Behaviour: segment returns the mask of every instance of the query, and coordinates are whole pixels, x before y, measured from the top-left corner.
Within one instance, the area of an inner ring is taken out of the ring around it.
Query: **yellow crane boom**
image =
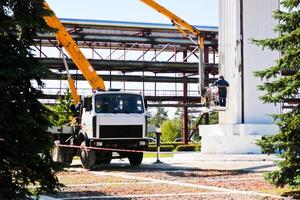
[[[56,30],[55,34],[58,42],[68,53],[75,64],[89,83],[94,90],[105,90],[104,80],[100,77],[98,75],[89,62],[83,54],[69,33],[65,28],[58,18],[54,15],[50,16],[45,16],[44,18],[48,25],[52,28],[56,29]],[[68,74],[68,80],[75,105],[78,103],[79,99],[74,83],[73,79]],[[44,3],[45,7],[53,12],[49,6],[45,1]]]
[[[150,7],[156,10],[171,20],[171,21],[178,29],[183,35],[191,39],[192,40],[186,32],[186,30],[188,31],[197,37],[197,42],[193,42],[199,47],[199,82],[200,86],[199,90],[201,97],[203,92],[204,84],[204,79],[203,75],[204,71],[204,55],[203,57],[204,51],[204,38],[199,30],[182,19],[170,11],[153,0],[139,0],[144,3]]]

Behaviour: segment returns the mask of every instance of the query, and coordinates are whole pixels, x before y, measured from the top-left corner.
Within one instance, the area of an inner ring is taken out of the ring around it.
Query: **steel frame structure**
[[[175,84],[179,80],[183,83],[184,80],[191,84],[195,79],[189,77],[198,73],[197,54],[198,47],[188,39],[184,38],[180,32],[175,27],[165,24],[142,23],[126,22],[119,22],[92,20],[61,19],[64,25],[69,31],[80,47],[90,51],[90,61],[96,71],[119,71],[124,74],[123,81],[128,81],[133,78],[128,75],[124,75],[129,72],[151,72],[156,74],[150,78],[153,82],[163,82],[160,77],[156,75],[161,73],[185,74],[186,78],[173,78]],[[198,28],[205,34],[205,62],[206,64],[205,71],[206,85],[213,80],[209,80],[209,74],[217,75],[218,71],[216,58],[217,56],[217,27],[203,27],[199,26]],[[54,34],[48,34],[40,34],[36,41],[37,56],[40,57],[42,63],[46,64],[50,69],[64,70],[62,59],[59,58],[59,54],[55,57],[47,55],[45,47],[56,48],[60,52]],[[120,80],[120,77],[111,75],[110,81]],[[135,59],[127,55],[131,52],[137,55]],[[142,82],[150,77],[145,76],[137,80]],[[74,64],[69,60],[70,69],[75,69]],[[169,80],[163,79],[167,82],[172,82],[169,76]],[[106,55],[100,50],[105,50]],[[183,56],[178,55],[182,53]],[[195,60],[189,61],[193,58]]]

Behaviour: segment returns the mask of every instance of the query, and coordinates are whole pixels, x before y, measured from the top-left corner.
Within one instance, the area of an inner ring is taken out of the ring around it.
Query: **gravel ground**
[[[284,199],[275,193],[275,188],[271,185],[265,182],[262,176],[262,171],[274,170],[277,166],[273,163],[277,156],[255,155],[207,155],[199,153],[186,153],[175,153],[173,158],[162,158],[163,163],[155,164],[156,158],[150,158],[144,159],[143,164],[138,167],[131,167],[127,159],[115,160],[109,165],[98,165],[94,170],[90,171],[82,169],[78,160],[74,160],[71,167],[64,172],[58,174],[59,181],[66,185],[58,194],[43,196],[44,200],[58,200],[67,199],[71,200],[90,199],[151,199],[149,200],[166,199],[178,200],[185,199],[208,199],[219,200],[223,199],[236,200],[263,200]],[[52,199],[46,198],[51,195]]]
[[[162,172],[140,173],[135,175],[142,177],[146,177],[159,179],[164,180],[180,181],[184,182],[197,184],[210,186],[214,186],[231,189],[236,189],[246,191],[265,191],[274,189],[274,186],[267,183],[263,178],[261,173],[254,173],[239,171],[227,171],[205,170],[196,170],[194,171],[183,171],[179,172],[175,171]]]
[[[63,172],[58,174],[59,181],[66,185],[57,195],[50,195],[55,198],[66,199],[173,199],[215,199],[246,200],[266,200],[277,199],[278,194],[273,193],[266,194],[265,191],[271,191],[275,188],[265,182],[260,172],[250,173],[239,171],[202,170],[159,170],[135,168],[126,168],[110,170],[99,170],[89,171],[73,168],[74,171]]]

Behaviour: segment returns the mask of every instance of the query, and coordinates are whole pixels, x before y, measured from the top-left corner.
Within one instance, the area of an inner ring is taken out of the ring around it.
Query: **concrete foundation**
[[[257,139],[261,139],[262,135],[270,135],[274,134],[278,132],[278,126],[271,124],[219,124],[217,125],[203,125],[199,126],[199,130],[202,138],[201,143],[201,152],[204,153],[230,154],[256,154],[261,153],[260,147],[256,145]]]

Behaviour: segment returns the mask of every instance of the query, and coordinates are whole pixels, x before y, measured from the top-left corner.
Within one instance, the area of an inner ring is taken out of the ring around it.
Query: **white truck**
[[[63,127],[55,127],[48,130],[53,133],[56,146],[53,150],[53,160],[71,164],[73,156],[78,155],[84,168],[90,169],[96,164],[109,164],[112,158],[128,158],[131,165],[134,166],[141,164],[143,157],[143,152],[134,152],[118,151],[115,149],[136,150],[145,150],[148,146],[148,139],[146,138],[147,126],[147,119],[145,102],[142,95],[138,94],[106,91],[107,92],[97,92],[90,96],[84,98],[80,112],[81,112],[78,125]],[[88,149],[85,147],[98,147],[111,149],[115,150],[98,150]],[[67,146],[61,147],[62,144]]]

